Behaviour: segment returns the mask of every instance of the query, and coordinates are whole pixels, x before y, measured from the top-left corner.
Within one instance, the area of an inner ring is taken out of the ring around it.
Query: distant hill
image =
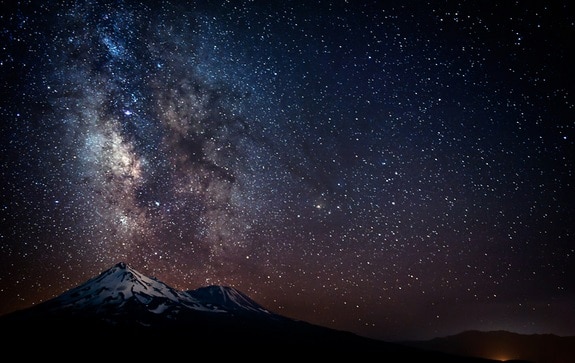
[[[405,345],[454,354],[488,358],[502,361],[517,360],[526,360],[535,363],[575,363],[575,336],[564,337],[548,334],[523,335],[506,331],[467,331],[451,336],[443,337],[425,341],[406,342]]]
[[[55,359],[59,361],[138,359],[142,360],[183,358],[187,360],[228,358],[241,355],[250,359],[282,360],[288,356],[307,358],[312,353],[331,358],[340,353],[352,353],[351,358],[374,357],[385,362],[493,363],[486,359],[469,358],[365,338],[349,332],[336,330],[285,317],[271,312],[238,290],[223,286],[210,286],[188,291],[179,291],[156,279],[145,276],[124,263],[120,263],[84,283],[40,304],[0,317],[0,354],[24,360],[28,358]]]

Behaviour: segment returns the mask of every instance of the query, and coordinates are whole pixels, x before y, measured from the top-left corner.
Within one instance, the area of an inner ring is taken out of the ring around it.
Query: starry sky
[[[214,284],[236,287],[273,312],[383,340],[424,339],[470,329],[575,335],[575,196],[573,192],[575,111],[573,66],[575,18],[569,1],[202,1],[3,1],[0,19],[0,314],[6,313],[47,300],[122,262],[177,289],[187,290]]]

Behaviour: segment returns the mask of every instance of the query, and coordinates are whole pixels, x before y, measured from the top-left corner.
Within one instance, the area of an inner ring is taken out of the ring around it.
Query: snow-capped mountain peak
[[[144,305],[148,305],[153,299],[159,299],[176,304],[182,303],[193,306],[199,303],[185,293],[172,288],[160,281],[145,276],[132,268],[125,263],[121,262],[83,284],[64,293],[51,301],[51,305],[58,309],[70,309],[74,310],[85,309],[100,309],[112,306],[120,307],[128,301],[134,300]]]
[[[63,314],[81,317],[90,316],[114,324],[127,322],[142,325],[147,325],[161,317],[165,320],[182,320],[184,315],[203,313],[257,315],[276,316],[233,287],[221,286],[210,286],[188,291],[181,291],[171,287],[155,278],[151,278],[137,271],[124,262],[120,262],[109,269],[54,298],[36,306],[33,310],[37,313],[46,312],[55,316]]]

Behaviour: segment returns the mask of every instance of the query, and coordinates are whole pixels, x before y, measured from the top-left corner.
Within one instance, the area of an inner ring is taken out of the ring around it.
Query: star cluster
[[[573,45],[575,21],[568,3],[429,1],[319,1],[315,3],[248,1],[81,1],[3,2],[0,17],[0,138],[0,313],[7,313],[51,298],[121,261],[180,290],[215,284],[235,286],[269,309],[288,316],[381,339],[421,339],[470,329],[503,329],[526,333],[575,334],[573,166],[574,144]]]

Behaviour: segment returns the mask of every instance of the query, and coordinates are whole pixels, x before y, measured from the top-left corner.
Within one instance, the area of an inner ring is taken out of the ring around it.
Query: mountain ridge
[[[105,321],[109,324],[122,326],[127,325],[149,325],[156,315],[177,325],[178,319],[187,320],[189,314],[196,315],[206,312],[216,314],[249,315],[254,318],[259,313],[279,320],[285,318],[272,313],[238,290],[229,286],[213,285],[185,291],[176,289],[155,278],[142,274],[124,262],[120,262],[81,284],[53,298],[33,306],[4,315],[8,319],[17,319],[24,314],[28,319],[37,316],[48,319],[72,318]]]
[[[535,363],[575,363],[575,336],[561,336],[554,334],[524,334],[503,330],[482,331],[478,330],[468,330],[459,333],[443,337],[438,337],[428,340],[405,342],[403,344],[428,350],[439,351],[446,353],[487,358],[503,361],[529,361]]]

